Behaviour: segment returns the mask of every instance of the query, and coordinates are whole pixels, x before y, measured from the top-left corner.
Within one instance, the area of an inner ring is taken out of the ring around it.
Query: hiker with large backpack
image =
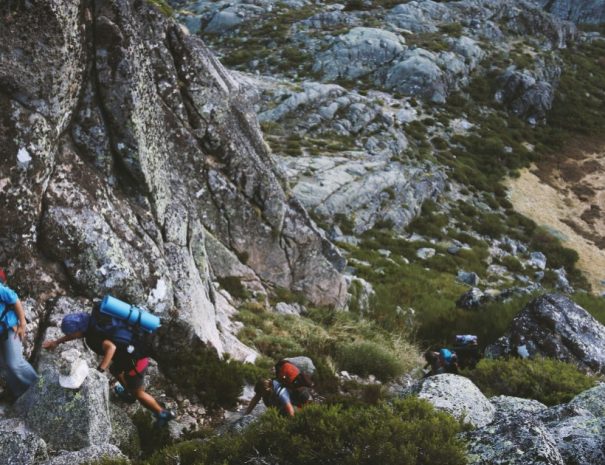
[[[263,379],[258,381],[255,386],[255,395],[251,400],[245,412],[246,415],[250,413],[261,399],[267,407],[277,407],[283,415],[290,416],[294,416],[295,412],[294,407],[301,408],[312,400],[310,389],[314,386],[311,377],[292,362],[286,359],[281,359],[275,366],[276,379]]]
[[[38,376],[35,370],[23,357],[22,343],[26,330],[26,321],[23,306],[17,294],[6,285],[7,278],[4,270],[0,267],[0,370],[13,397],[17,398],[27,390],[30,385],[37,381]]]
[[[84,338],[88,347],[103,358],[96,370],[104,373],[109,367],[109,372],[119,381],[113,389],[124,400],[130,395],[154,414],[157,426],[163,426],[175,417],[174,413],[161,407],[154,397],[147,393],[144,388],[144,375],[149,362],[149,352],[145,338],[145,333],[155,330],[159,325],[159,318],[107,295],[100,305],[95,305],[92,313],[75,313],[67,315],[62,319],[61,328],[64,336],[54,340],[44,341],[43,348],[50,350],[65,342],[77,339]]]
[[[430,368],[430,370],[425,373],[424,377],[427,377],[439,374],[448,373],[458,373],[459,368],[457,354],[446,348],[443,348],[438,351],[425,351],[424,356],[426,363],[424,369]]]

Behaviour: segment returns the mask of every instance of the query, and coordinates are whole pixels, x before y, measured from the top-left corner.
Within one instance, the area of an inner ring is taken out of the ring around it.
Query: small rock
[[[418,258],[425,260],[430,258],[434,256],[436,252],[436,250],[432,248],[421,248],[417,250],[416,254]]]

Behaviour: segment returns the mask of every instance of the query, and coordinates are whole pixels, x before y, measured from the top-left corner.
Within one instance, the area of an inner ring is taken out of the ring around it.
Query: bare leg
[[[143,387],[132,391],[133,394],[140,403],[149,410],[155,413],[159,414],[163,410],[154,397],[147,393],[146,392]]]

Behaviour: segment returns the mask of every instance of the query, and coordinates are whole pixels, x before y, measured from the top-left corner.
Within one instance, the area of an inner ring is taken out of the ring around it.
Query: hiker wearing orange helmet
[[[24,310],[17,294],[6,285],[7,277],[5,271],[0,267],[0,369],[12,395],[16,398],[25,392],[29,386],[37,380],[38,376],[34,369],[23,357],[22,343],[26,330],[26,323]]]

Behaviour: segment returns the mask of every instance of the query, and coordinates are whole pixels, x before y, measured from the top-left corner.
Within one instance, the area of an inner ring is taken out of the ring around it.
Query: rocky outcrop
[[[495,408],[474,384],[467,378],[452,374],[442,374],[427,378],[412,387],[409,392],[415,394],[420,398],[428,401],[437,409],[446,411],[453,416],[479,428],[491,423],[494,418]]]
[[[601,0],[582,0],[578,1],[566,0],[532,0],[541,6],[550,13],[562,19],[572,21],[578,24],[600,24],[605,23],[605,1]]]
[[[64,452],[43,463],[42,465],[85,465],[106,459],[110,459],[121,460],[125,463],[130,463],[127,457],[123,455],[117,447],[110,445],[104,445],[100,446],[96,445],[76,451],[70,452]]]
[[[94,445],[101,445],[109,443],[112,430],[109,414],[109,404],[107,376],[92,370],[79,390],[72,390],[61,387],[59,383],[59,375],[51,356],[46,360],[39,370],[40,379],[15,403],[15,412],[24,419],[26,425],[44,439],[47,444],[54,449],[77,450]]]
[[[600,385],[580,394],[567,404],[556,406],[549,408],[535,401],[502,396],[490,399],[496,410],[494,422],[464,435],[469,442],[469,464],[497,463],[505,457],[508,463],[523,465],[543,464],[550,465],[590,465],[603,462],[605,457],[604,452],[603,428],[605,424],[602,406],[604,386]]]
[[[489,347],[487,352],[493,355],[502,355],[517,354],[517,349],[520,345],[525,347],[530,356],[538,355],[566,361],[595,372],[603,373],[605,369],[605,357],[601,349],[605,343],[605,328],[585,310],[576,304],[567,296],[556,294],[546,294],[529,303],[513,320],[506,334],[494,345]]]
[[[0,419],[0,462],[4,464],[19,465],[40,465],[48,458],[47,447],[46,443],[37,435],[26,427],[22,421],[17,419]]]
[[[48,298],[61,293],[91,297],[111,293],[167,317],[169,312],[190,329],[190,336],[209,342],[220,351],[225,350],[217,324],[217,311],[206,245],[207,232],[211,232],[215,259],[222,245],[242,266],[215,267],[224,276],[234,272],[234,278],[248,279],[259,292],[276,285],[304,293],[313,303],[338,307],[346,302],[346,285],[334,264],[342,267],[342,258],[297,202],[284,191],[253,116],[241,95],[239,85],[198,40],[187,35],[180,27],[145,3],[127,0],[69,3],[48,0],[19,4],[12,22],[0,30],[0,103],[1,189],[0,203],[6,214],[19,220],[0,226],[0,261],[9,264],[17,287],[40,297],[36,305],[45,310]],[[37,39],[45,36],[42,50]]]

